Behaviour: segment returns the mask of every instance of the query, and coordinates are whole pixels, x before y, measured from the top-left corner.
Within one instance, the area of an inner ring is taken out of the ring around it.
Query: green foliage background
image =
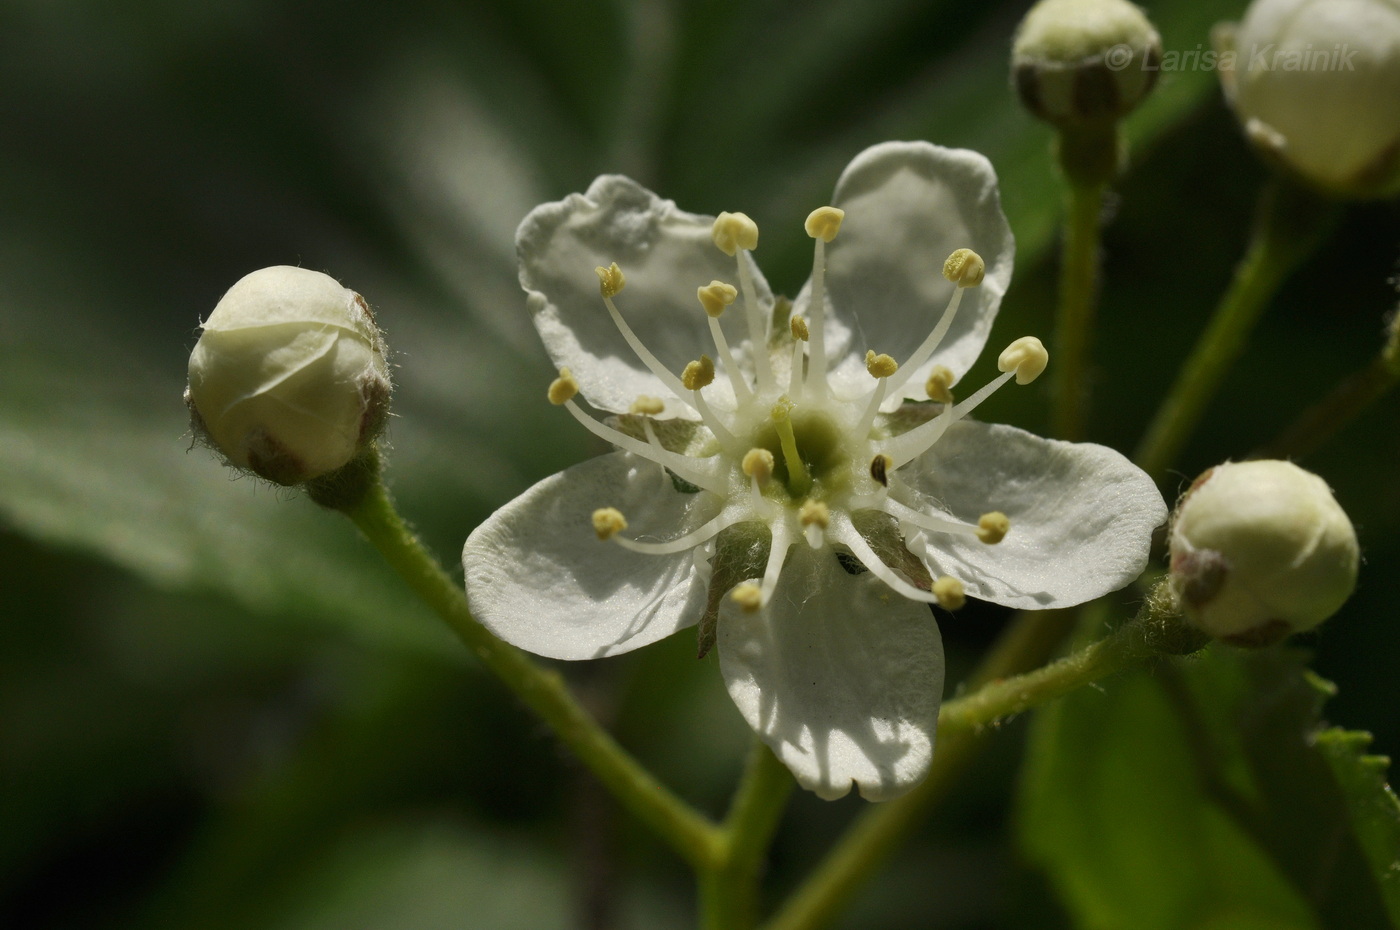
[[[376,305],[399,364],[390,476],[402,508],[449,565],[475,522],[534,481],[598,450],[542,401],[550,373],[515,284],[512,229],[531,206],[583,188],[596,173],[625,171],[693,211],[746,210],[765,230],[760,260],[778,290],[795,293],[810,261],[799,223],[861,147],[892,137],[979,148],[996,163],[1021,260],[992,341],[1050,331],[1059,191],[1047,155],[1049,134],[1014,105],[1004,62],[1023,4],[918,0],[299,3],[153,0],[119,5],[2,0],[0,10],[0,927],[356,928],[686,926],[694,904],[686,873],[600,794],[521,709],[473,665],[339,517],[228,472],[191,443],[179,392],[198,323],[232,282],[253,268],[285,262],[328,271]],[[1396,922],[1394,813],[1356,739],[1339,732],[1310,743],[1318,713],[1292,660],[1224,654],[1106,682],[998,735],[979,768],[844,919],[844,927],[1371,927]],[[1130,450],[1240,256],[1262,173],[1205,71],[1172,72],[1129,126],[1134,158],[1107,227],[1092,439]],[[1385,204],[1350,208],[1332,241],[1285,287],[1181,464],[1183,477],[1258,446],[1378,348],[1400,248],[1400,214]],[[1356,520],[1366,559],[1355,599],[1303,647],[1340,691],[1320,712],[1329,722],[1375,733],[1374,752],[1400,751],[1393,671],[1400,652],[1400,403],[1392,396],[1310,461]],[[718,810],[736,776],[747,734],[709,661],[683,636],[639,654],[564,670],[622,741],[686,796]],[[773,889],[789,888],[863,803],[801,797],[789,809],[770,864]],[[1206,44],[1211,23],[1240,14],[1239,0],[1147,2],[1170,51]],[[972,608],[942,626],[956,684],[1006,620],[998,610]],[[1043,431],[1047,399],[1041,389],[999,394],[984,416]],[[1259,731],[1230,729],[1270,681],[1297,700]],[[1328,836],[1342,845],[1325,866],[1286,852]],[[1171,713],[1170,693],[1191,696],[1198,727]],[[1246,829],[1251,816],[1273,817],[1270,835]],[[1290,752],[1306,765],[1262,772]]]

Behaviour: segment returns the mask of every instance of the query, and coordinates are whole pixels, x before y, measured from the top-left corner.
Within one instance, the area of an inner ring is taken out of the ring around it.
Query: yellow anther
[[[809,499],[800,506],[798,515],[801,523],[804,527],[814,525],[824,529],[828,527],[830,520],[830,512],[828,507],[825,503]]]
[[[741,467],[743,472],[746,476],[757,478],[760,484],[767,481],[773,473],[775,462],[774,456],[769,450],[756,447],[748,451],[742,459]]]
[[[932,584],[932,592],[937,599],[938,604],[946,610],[953,611],[960,609],[966,604],[966,598],[963,584],[956,578],[949,576],[942,576]]]
[[[665,403],[662,399],[646,395],[640,395],[632,403],[629,408],[629,412],[633,414],[650,415],[660,414],[665,409]]]
[[[898,370],[898,364],[892,357],[886,354],[877,354],[872,350],[868,350],[865,359],[866,367],[869,374],[878,379],[883,379],[891,376]]]
[[[807,341],[810,339],[810,331],[806,320],[802,317],[798,315],[794,315],[790,320],[790,330],[794,340]]]
[[[869,470],[872,478],[882,486],[888,486],[889,473],[893,468],[893,461],[890,456],[881,453],[876,455],[871,461]]]
[[[823,206],[811,212],[805,222],[805,230],[810,237],[829,243],[837,236],[843,221],[845,214],[843,210],[830,206]]]
[[[953,252],[944,263],[943,274],[947,279],[962,288],[976,287],[982,283],[985,273],[985,264],[980,255],[969,249],[963,248]]]
[[[955,379],[954,373],[947,366],[937,365],[932,369],[925,385],[926,393],[930,399],[943,404],[954,404],[954,397],[951,391],[951,387]]]
[[[684,387],[688,390],[698,390],[712,383],[715,377],[715,371],[713,362],[707,355],[702,355],[699,360],[688,363],[682,373],[681,380]]]
[[[595,532],[599,540],[608,540],[618,533],[627,528],[628,524],[622,513],[615,508],[608,507],[595,510],[592,515],[592,521]]]
[[[737,296],[737,289],[733,286],[714,279],[709,285],[697,288],[697,296],[706,313],[712,317],[718,317],[722,315],[726,307],[733,303]]]
[[[559,376],[550,385],[548,391],[548,400],[555,405],[561,405],[570,400],[579,393],[580,387],[569,368],[564,367],[559,370]]]
[[[753,613],[761,609],[763,605],[763,598],[760,586],[752,582],[743,582],[733,588],[730,595],[733,600],[746,612]]]
[[[625,278],[618,264],[614,262],[608,267],[597,266],[595,270],[600,282],[600,289],[603,297],[610,298],[619,293],[625,287]]]
[[[977,537],[984,543],[989,545],[996,544],[1003,540],[1010,528],[1009,518],[1002,512],[991,512],[980,516],[978,523]]]
[[[752,250],[756,248],[758,243],[758,228],[755,222],[743,213],[721,212],[712,226],[712,235],[715,245],[728,255],[734,256],[739,249]]]
[[[1016,372],[1016,384],[1021,385],[1031,383],[1043,373],[1048,363],[1048,352],[1038,338],[1031,336],[1025,336],[1014,341],[998,357],[998,367],[1001,372]]]

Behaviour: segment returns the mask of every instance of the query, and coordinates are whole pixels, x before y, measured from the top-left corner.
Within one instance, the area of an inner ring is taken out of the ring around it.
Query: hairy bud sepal
[[[1286,461],[1256,461],[1220,465],[1199,476],[1179,505],[1171,531],[1171,589],[1189,620],[1204,632],[1233,645],[1258,647],[1316,626],[1339,609],[1354,589],[1359,558],[1358,544],[1352,524],[1322,479]]]
[[[325,274],[279,265],[253,272],[234,284],[205,321],[189,362],[189,385],[185,395],[195,433],[221,453],[228,463],[284,486],[298,485],[345,469],[369,450],[388,418],[391,388],[383,338],[364,299]]]

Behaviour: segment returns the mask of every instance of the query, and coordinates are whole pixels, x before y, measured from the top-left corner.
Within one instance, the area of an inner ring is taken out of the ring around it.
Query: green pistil
[[[791,402],[784,397],[772,409],[772,418],[775,424],[788,474],[788,490],[794,499],[805,497],[811,489],[812,479],[805,463],[800,456],[793,427],[790,418]]]

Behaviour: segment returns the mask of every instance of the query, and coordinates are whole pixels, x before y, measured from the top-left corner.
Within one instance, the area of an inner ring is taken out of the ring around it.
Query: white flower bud
[[[1037,116],[1062,127],[1116,121],[1133,109],[1154,87],[1160,68],[1162,49],[1160,36],[1142,11],[1127,0],[1040,0],[1023,18],[1013,43],[1012,66],[1014,85],[1024,105]]]
[[[1189,619],[1206,633],[1235,645],[1262,646],[1319,624],[1344,604],[1354,588],[1359,560],[1358,545],[1353,526],[1322,478],[1285,461],[1253,461],[1219,465],[1200,476],[1179,504],[1171,532],[1171,586]]]
[[[282,485],[295,485],[345,466],[377,436],[387,417],[391,389],[383,340],[364,299],[325,274],[286,265],[257,270],[240,280],[227,292],[205,322],[189,362],[189,385],[186,394],[196,432],[207,439],[232,463]]]
[[[1238,26],[1229,23],[1217,29],[1215,39],[1221,55],[1223,88],[1254,146],[1313,185],[1337,195],[1364,198],[1384,196],[1400,190],[1400,5],[1392,0],[1255,0]]]

